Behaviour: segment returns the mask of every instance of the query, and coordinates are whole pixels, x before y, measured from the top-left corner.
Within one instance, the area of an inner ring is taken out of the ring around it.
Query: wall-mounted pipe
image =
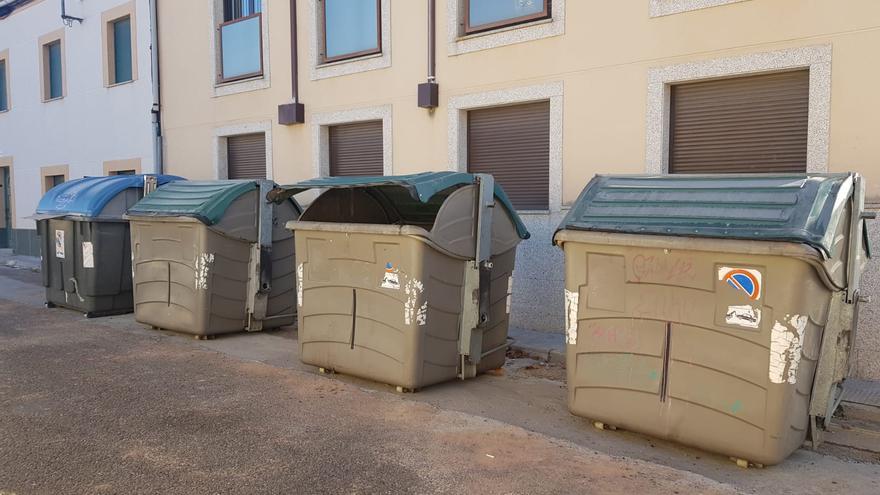
[[[159,174],[164,173],[164,151],[161,121],[161,100],[160,77],[159,50],[159,32],[158,9],[158,0],[150,0],[151,57],[152,91],[152,102],[151,111],[153,131],[154,163],[154,173]]]
[[[292,103],[282,104],[278,106],[278,114],[279,124],[284,125],[288,125],[304,123],[304,105],[300,102],[298,80],[298,46],[297,11],[296,0],[290,0],[290,43],[291,57],[290,61],[291,69],[291,89]]]
[[[427,82],[418,85],[418,106],[423,108],[432,109],[437,108],[439,101],[439,86],[436,81],[436,4],[435,0],[427,0],[427,19],[428,23],[427,28],[427,61],[428,69]]]

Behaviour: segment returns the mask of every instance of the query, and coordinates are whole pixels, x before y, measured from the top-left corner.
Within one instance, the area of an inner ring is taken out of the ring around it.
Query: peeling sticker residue
[[[132,278],[134,281],[135,275],[135,254],[134,250],[132,250],[131,255],[131,268]]]
[[[512,291],[513,275],[511,274],[508,279],[508,283],[506,301],[506,314],[510,314],[511,303],[512,295]]]
[[[56,258],[61,259],[65,259],[65,236],[63,230],[55,230],[55,252]]]
[[[772,383],[782,384],[784,383],[795,384],[797,370],[801,357],[804,332],[807,321],[807,316],[794,315],[789,321],[793,329],[776,320],[772,329],[769,368],[769,378]]]
[[[195,286],[196,290],[207,290],[208,286],[208,276],[210,268],[214,261],[214,254],[210,253],[201,253],[196,259],[195,282]]]
[[[424,289],[423,283],[417,279],[411,278],[406,282],[405,291],[406,299],[404,305],[404,321],[406,325],[411,324],[414,318],[420,316],[416,314],[417,298],[423,293]],[[427,301],[418,309],[420,314],[424,308],[421,320],[417,320],[421,326],[426,324]]]
[[[394,267],[394,266],[391,262],[386,263],[385,272],[380,287],[383,288],[395,290],[399,290],[400,286],[398,273],[398,269]]]
[[[728,307],[726,315],[726,323],[756,329],[759,327],[761,316],[761,310],[748,305],[733,305]]]
[[[419,326],[423,326],[426,325],[427,313],[427,301],[425,301],[419,308],[416,315],[416,320]]]
[[[298,306],[301,307],[303,306],[303,263],[299,263],[296,270],[297,282],[297,294]]]
[[[566,314],[566,343],[574,346],[577,342],[578,320],[579,292],[566,289],[565,292]]]
[[[83,258],[82,262],[84,268],[94,268],[94,261],[93,246],[92,242],[86,241],[82,241],[82,254]]]

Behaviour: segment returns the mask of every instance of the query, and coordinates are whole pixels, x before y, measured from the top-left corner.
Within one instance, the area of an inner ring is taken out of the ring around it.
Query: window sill
[[[113,88],[130,84],[134,83],[135,81],[134,79],[126,81],[117,83],[114,83],[105,85],[105,88]]]
[[[249,76],[238,79],[233,79],[220,81],[216,81],[214,87],[217,88],[225,87],[260,80],[264,78],[264,74],[261,73],[257,75]]]
[[[519,24],[510,25],[473,33],[458,36],[455,40],[456,42],[460,42],[491,35],[501,33],[547,24],[552,24],[554,20],[552,17]]]
[[[42,102],[45,103],[49,103],[61,100],[64,98],[64,95],[58,97],[47,99],[43,99]]]
[[[342,65],[349,63],[358,62],[382,57],[384,53],[380,52],[373,53],[366,55],[349,58],[338,60],[322,63],[317,64],[315,67],[316,69],[320,69]]]
[[[265,71],[263,74],[245,78],[228,81],[215,81],[213,89],[213,97],[219,97],[248,92],[267,89],[271,86],[268,74]]]
[[[6,108],[8,109],[0,110],[0,114],[4,114],[10,112],[11,110],[11,108]]]

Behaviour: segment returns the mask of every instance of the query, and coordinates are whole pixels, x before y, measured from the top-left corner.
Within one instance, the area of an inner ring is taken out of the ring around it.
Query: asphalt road
[[[64,310],[48,310],[18,301],[14,280],[9,277],[0,292],[0,493],[127,493],[660,493],[729,493],[733,490],[698,475],[641,461],[613,457],[503,423],[434,406],[309,373],[242,360],[203,348],[191,339],[146,331],[128,331]]]

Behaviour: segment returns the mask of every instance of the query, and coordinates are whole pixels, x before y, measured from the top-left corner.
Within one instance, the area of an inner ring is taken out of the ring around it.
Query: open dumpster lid
[[[853,175],[844,174],[795,174],[635,175],[599,175],[593,178],[576,201],[558,229],[587,230],[639,234],[654,234],[741,239],[787,241],[807,244],[830,256],[834,233],[843,213],[843,207],[853,191]]]
[[[152,216],[160,217],[177,216],[192,217],[208,225],[213,225],[220,221],[226,211],[234,201],[243,195],[259,188],[259,183],[254,180],[214,180],[210,181],[184,181],[170,184],[150,194],[129,209],[128,215],[133,217]],[[296,205],[297,211],[301,212],[300,207]]]
[[[459,187],[475,183],[475,174],[461,172],[443,171],[391,176],[322,177],[306,180],[295,184],[280,186],[270,193],[270,200],[279,201],[304,191],[317,188],[330,189],[370,188],[390,203],[402,205],[401,196],[405,195],[422,204],[432,203],[439,206],[443,199]],[[530,235],[503,189],[496,182],[493,195],[510,213],[516,227],[517,233],[521,239],[528,239]]]
[[[139,175],[124,175],[89,177],[71,180],[58,185],[47,192],[40,200],[33,219],[57,218],[63,216],[78,216],[86,218],[98,217],[107,204],[126,189],[142,189],[144,185],[144,173]],[[157,185],[162,185],[175,181],[184,181],[183,178],[171,175],[157,175]]]

